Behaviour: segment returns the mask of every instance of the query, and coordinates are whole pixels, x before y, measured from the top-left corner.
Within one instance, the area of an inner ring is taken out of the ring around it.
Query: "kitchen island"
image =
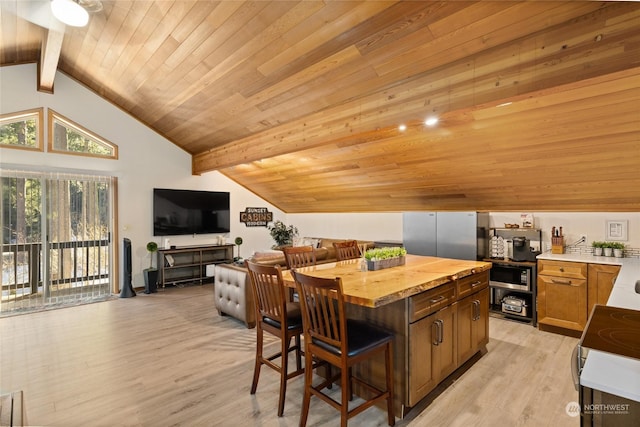
[[[478,352],[485,351],[488,340],[488,312],[489,304],[488,273],[492,263],[480,261],[471,261],[412,255],[407,255],[405,265],[376,271],[360,271],[360,259],[318,265],[297,269],[302,273],[318,277],[341,278],[349,317],[361,319],[394,332],[394,397],[396,413],[402,417],[441,382]],[[354,368],[354,373],[384,388],[383,361],[375,359],[363,363]],[[288,286],[294,286],[290,273],[285,271],[283,277]]]
[[[594,350],[589,350],[579,377],[580,385],[586,387],[636,402],[640,402],[640,360],[604,351]],[[621,267],[605,306],[636,310],[640,310],[640,294],[635,292],[635,282],[640,279],[640,258],[619,258],[599,256],[568,254],[543,254],[538,256],[538,260],[546,260],[620,266]]]

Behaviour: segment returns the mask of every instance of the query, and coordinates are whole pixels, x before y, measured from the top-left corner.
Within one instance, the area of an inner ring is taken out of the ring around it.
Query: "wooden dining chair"
[[[285,256],[285,260],[288,268],[290,269],[299,267],[314,266],[316,265],[315,249],[310,245],[305,246],[287,247],[282,248]]]
[[[341,426],[347,426],[347,420],[381,401],[387,399],[388,425],[395,425],[393,381],[393,334],[363,322],[346,318],[341,279],[318,278],[300,273],[293,269],[292,274],[299,292],[303,320],[305,355],[305,383],[300,426],[306,426],[311,396],[315,395],[341,412]],[[380,353],[384,353],[386,390],[382,390],[354,376],[351,369],[354,365]],[[312,383],[313,378],[312,357],[329,363],[340,368],[340,373],[333,378],[326,378],[314,387]],[[352,383],[357,383],[373,396],[349,411],[348,403],[352,398]],[[339,378],[341,386],[341,402],[337,401],[322,391]]]
[[[336,253],[337,260],[340,261],[351,259],[360,258],[361,254],[356,240],[348,240],[350,241],[338,242],[334,242],[333,245],[335,249]]]
[[[256,333],[257,337],[255,362],[251,394],[256,393],[261,366],[265,365],[280,373],[280,390],[278,408],[278,416],[283,416],[287,380],[303,373],[304,369],[301,360],[302,353],[301,344],[302,325],[300,304],[296,302],[289,302],[283,280],[280,266],[258,265],[247,260],[247,265],[251,284],[254,294],[256,317]],[[279,352],[269,356],[263,355],[263,335],[265,331],[281,339],[281,347]],[[288,354],[295,350],[296,371],[288,373]],[[279,366],[273,362],[277,358],[281,358]],[[291,346],[292,337],[295,345]]]
[[[315,249],[310,245],[306,245],[304,246],[286,247],[282,248],[287,266],[288,269],[291,269],[300,267],[315,266],[316,264]],[[293,302],[298,300],[298,294],[296,290],[292,288],[289,291],[290,298]]]

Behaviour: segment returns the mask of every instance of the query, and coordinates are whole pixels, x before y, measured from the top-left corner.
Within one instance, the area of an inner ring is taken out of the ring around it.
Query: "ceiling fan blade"
[[[41,27],[61,32],[65,31],[65,25],[54,17],[51,11],[50,2],[49,0],[35,0],[31,1],[17,1],[15,12],[17,16]]]

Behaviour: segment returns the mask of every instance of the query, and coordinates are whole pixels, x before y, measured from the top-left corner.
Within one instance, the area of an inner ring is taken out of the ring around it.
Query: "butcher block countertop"
[[[388,304],[417,294],[453,280],[491,269],[491,262],[461,260],[426,256],[406,255],[406,261],[405,265],[374,271],[360,271],[360,259],[356,259],[318,265],[313,267],[298,268],[297,271],[311,276],[329,278],[341,277],[346,302],[372,308]],[[287,285],[293,287],[294,283],[290,271],[283,271],[283,279]]]

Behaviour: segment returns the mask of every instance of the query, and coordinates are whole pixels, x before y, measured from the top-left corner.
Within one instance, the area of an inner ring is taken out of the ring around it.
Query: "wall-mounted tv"
[[[197,234],[222,233],[230,231],[230,199],[229,192],[165,189],[154,189],[153,196],[154,236],[163,236]]]

